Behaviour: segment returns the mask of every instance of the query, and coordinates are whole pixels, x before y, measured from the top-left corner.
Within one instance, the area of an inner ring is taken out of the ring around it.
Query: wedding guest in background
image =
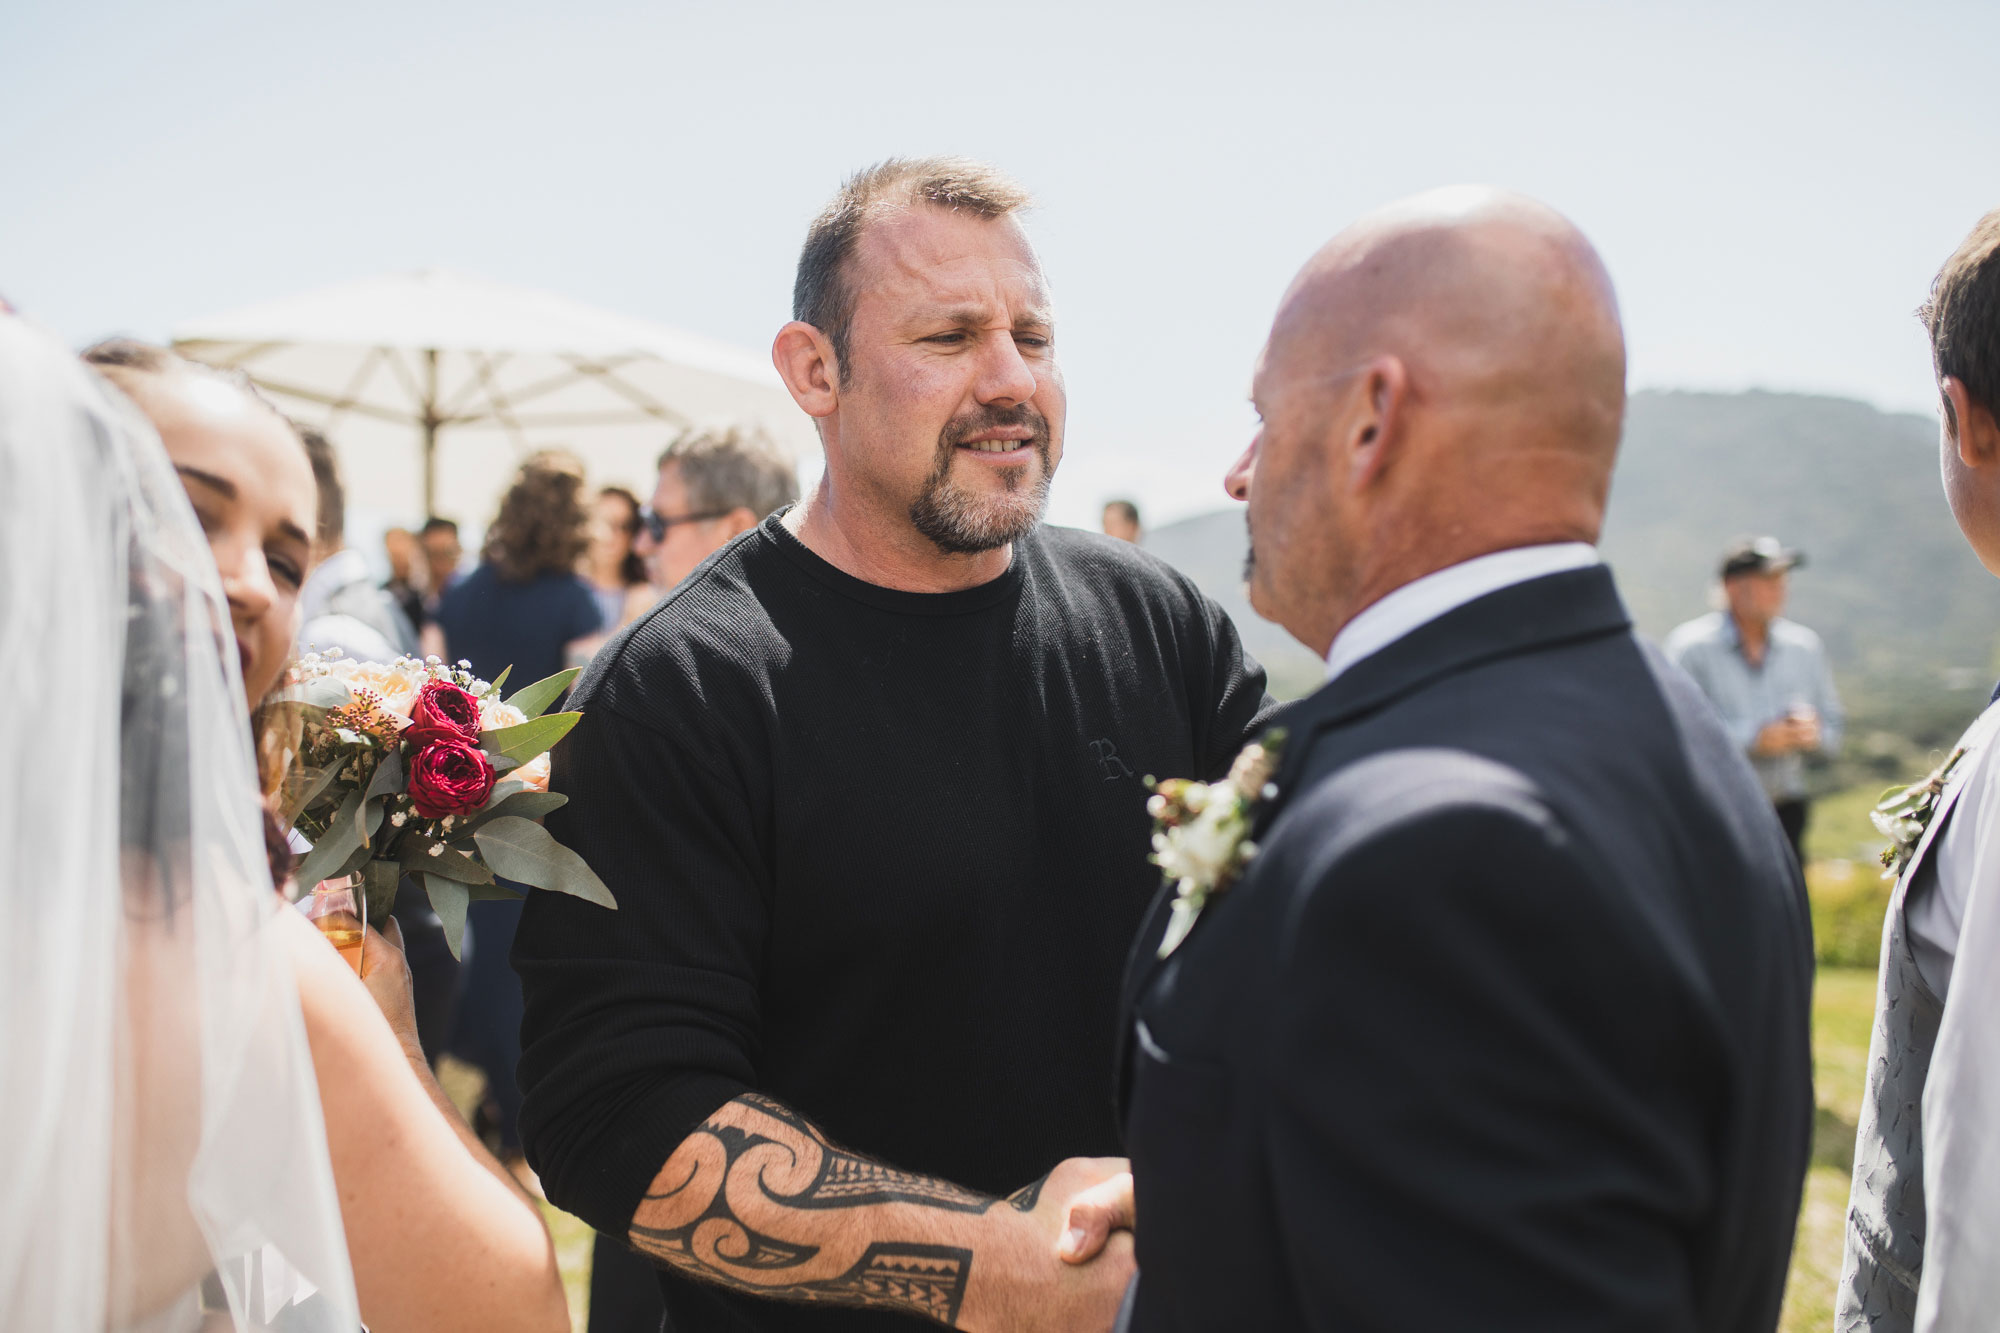
[[[654,584],[663,591],[676,587],[716,550],[798,498],[797,471],[788,456],[759,428],[732,426],[691,428],[671,443],[658,459],[656,489],[643,513],[637,551],[646,559]]]
[[[671,443],[658,460],[657,485],[650,503],[643,511],[637,549],[648,561],[656,588],[672,589],[720,547],[798,498],[797,472],[789,458],[760,431],[732,426],[724,428],[692,428]],[[657,1333],[665,1312],[655,1267],[630,1249],[622,1233],[596,1235],[590,1281],[589,1333]]]
[[[1990,1327],[2000,1304],[2000,1094],[2000,915],[2000,784],[1994,777],[1994,735],[2000,728],[2000,706],[1989,706],[1953,750],[1962,756],[1940,770],[1938,801],[1897,844],[1900,875],[1888,908],[1865,1096],[1861,1107],[1836,1324],[1839,1333],[1941,1333]],[[1947,501],[1966,540],[1987,570],[2000,575],[2000,209],[1983,217],[1939,271],[1919,315],[1929,333],[1941,411],[1941,465]]]
[[[1725,554],[1719,572],[1726,607],[1675,628],[1665,641],[1665,654],[1697,682],[1756,771],[1798,861],[1804,865],[1802,840],[1809,814],[1805,756],[1838,752],[1844,715],[1820,638],[1812,630],[1781,616],[1788,595],[1790,571],[1804,565],[1804,555],[1768,536],[1736,542]]]
[[[1692,684],[1638,637],[1596,549],[1625,403],[1624,339],[1609,276],[1585,237],[1543,204],[1487,189],[1451,189],[1407,200],[1350,226],[1309,261],[1283,297],[1252,383],[1261,426],[1225,483],[1249,508],[1252,605],[1328,660],[1329,683],[1287,711],[1273,791],[1257,781],[1256,855],[1239,883],[1209,894],[1182,943],[1134,950],[1123,1100],[1137,1194],[1139,1274],[1127,1330],[1638,1330],[1771,1333],[1780,1308],[1814,1122],[1809,1030],[1813,961],[1803,882],[1746,761]],[[1169,890],[1142,940],[1162,945]]]
[[[1115,499],[1104,504],[1101,516],[1101,528],[1104,534],[1123,541],[1136,544],[1141,541],[1143,532],[1139,511],[1135,503],[1129,500]]]
[[[571,655],[600,631],[599,608],[590,586],[576,571],[588,547],[591,518],[581,463],[567,454],[551,451],[532,455],[519,470],[487,532],[480,566],[445,590],[426,633],[435,637],[431,651],[448,661],[469,660],[475,674],[492,681],[511,666],[510,684],[522,686],[562,670]],[[474,942],[465,963],[465,981],[450,1050],[484,1071],[488,1086],[481,1119],[492,1129],[509,1168],[523,1172],[519,1126],[520,1094],[515,1072],[520,1052],[521,990],[507,960],[523,905],[520,899],[472,903],[466,926]]]
[[[433,611],[447,590],[458,580],[464,555],[457,523],[450,519],[433,516],[425,521],[418,535],[424,558],[427,590],[426,612]]]
[[[635,542],[641,530],[640,503],[634,492],[618,485],[600,488],[595,501],[584,573],[598,602],[603,633],[614,632],[649,609],[658,596],[650,583],[643,558],[635,551]]]
[[[1110,1088],[1119,967],[1159,874],[1149,863],[1145,775],[1219,776],[1266,710],[1263,680],[1222,611],[1167,565],[1126,544],[1038,523],[1063,446],[1065,398],[1046,279],[1017,216],[1027,197],[997,170],[955,158],[886,162],[852,177],[809,229],[796,271],[793,320],[777,333],[772,356],[795,401],[818,422],[827,468],[809,496],[722,549],[595,658],[576,689],[585,716],[556,755],[552,787],[572,797],[547,823],[618,895],[618,913],[569,911],[549,893],[530,897],[514,952],[526,989],[524,1135],[550,1198],[658,1263],[673,1329],[905,1330],[911,1315],[969,1329],[1106,1329],[1130,1274],[1130,1237],[1119,1233],[1091,1263],[1063,1262],[1070,1200],[1098,1184],[1126,1185]]]
[[[322,1117],[362,1317],[375,1333],[567,1329],[567,1312],[553,1249],[535,1204],[477,1140],[438,1087],[420,1046],[398,931],[369,933],[361,978],[302,919],[274,901],[297,981],[323,1111]],[[163,349],[120,339],[90,348],[84,358],[128,395],[150,421],[206,535],[231,624],[247,710],[266,697],[289,662],[300,621],[300,594],[310,570],[319,499],[310,460],[290,424],[240,380],[186,361]],[[258,794],[246,759],[239,825],[256,827]]]
[[[393,527],[384,532],[383,544],[391,575],[383,587],[397,603],[413,627],[420,631],[427,621],[424,590],[427,572],[421,563],[422,549],[416,535],[405,528]]]
[[[374,584],[363,556],[347,546],[345,535],[345,488],[334,449],[323,434],[310,428],[298,429],[312,464],[319,495],[315,544],[316,566],[302,591],[300,645],[305,652],[339,649],[348,657],[365,661],[387,662],[420,651],[417,630],[390,595]]]

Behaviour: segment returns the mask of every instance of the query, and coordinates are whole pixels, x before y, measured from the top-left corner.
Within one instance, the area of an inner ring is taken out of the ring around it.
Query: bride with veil
[[[158,436],[128,400],[23,321],[0,313],[0,687],[9,706],[0,717],[0,1326],[10,1329],[259,1330],[353,1333],[367,1316],[375,1330],[562,1327],[553,1259],[531,1203],[507,1190],[439,1111],[442,1099],[347,967],[273,892],[232,621],[210,549]]]

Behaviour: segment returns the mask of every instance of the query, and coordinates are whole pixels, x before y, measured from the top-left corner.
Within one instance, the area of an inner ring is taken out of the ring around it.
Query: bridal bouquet
[[[460,952],[467,906],[474,901],[519,897],[498,876],[616,908],[611,893],[580,857],[555,841],[537,821],[568,799],[547,791],[549,751],[581,718],[580,712],[546,713],[578,673],[569,669],[501,698],[508,671],[491,683],[473,677],[468,665],[403,657],[390,664],[352,661],[335,652],[309,655],[295,666],[275,699],[286,778],[276,797],[280,818],[312,844],[296,871],[302,885],[360,873],[370,921],[388,914],[402,876],[416,876],[441,919],[454,956]]]

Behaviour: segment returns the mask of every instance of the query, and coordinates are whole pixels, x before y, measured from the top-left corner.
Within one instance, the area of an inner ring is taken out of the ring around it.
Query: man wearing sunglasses
[[[715,551],[798,497],[796,474],[791,462],[761,433],[732,426],[719,429],[694,429],[682,435],[660,455],[656,491],[640,512],[641,528],[634,547],[647,565],[649,579],[663,593],[677,586]]]

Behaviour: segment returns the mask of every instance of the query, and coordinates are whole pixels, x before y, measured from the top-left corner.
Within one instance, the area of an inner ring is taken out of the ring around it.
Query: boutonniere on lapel
[[[1157,955],[1164,960],[1186,938],[1210,896],[1227,891],[1258,851],[1248,837],[1257,807],[1277,794],[1272,782],[1287,733],[1274,728],[1240,752],[1225,779],[1212,784],[1177,778],[1158,782],[1149,776],[1145,783],[1153,792],[1146,805],[1155,822],[1150,860],[1161,868],[1167,881],[1176,885],[1176,895]]]
[[[1963,746],[1954,749],[1941,765],[1922,781],[1904,788],[1890,790],[1871,812],[1871,822],[1889,842],[1880,855],[1885,879],[1895,880],[1907,865],[1935,815],[1944,789],[1953,771],[1967,751]]]

